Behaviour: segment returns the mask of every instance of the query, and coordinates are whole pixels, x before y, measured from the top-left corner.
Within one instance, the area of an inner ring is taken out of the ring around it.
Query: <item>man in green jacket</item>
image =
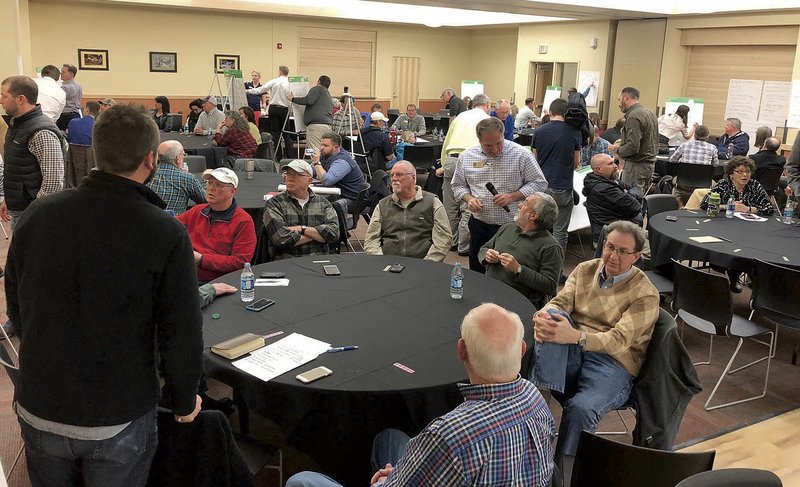
[[[625,115],[625,124],[622,130],[621,140],[610,147],[612,154],[616,154],[622,161],[620,168],[624,168],[622,174],[622,181],[630,186],[637,186],[642,194],[646,194],[654,169],[656,157],[658,153],[658,124],[657,119],[651,111],[639,104],[640,91],[632,87],[625,87],[618,96],[619,107]]]

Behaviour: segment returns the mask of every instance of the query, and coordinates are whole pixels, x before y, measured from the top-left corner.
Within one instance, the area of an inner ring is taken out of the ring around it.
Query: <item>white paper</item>
[[[289,286],[290,280],[286,278],[274,279],[260,278],[255,280],[255,286],[268,287],[284,287]]]
[[[767,221],[767,218],[762,217],[758,215],[751,213],[746,213],[734,212],[734,216],[740,219],[748,221],[759,222]]]
[[[600,72],[598,71],[585,71],[581,70],[579,73],[577,91],[583,93],[593,82],[594,85],[586,97],[586,107],[592,107],[597,106],[597,96],[599,88]]]
[[[249,356],[233,362],[234,366],[264,381],[268,381],[313,360],[320,354],[325,352],[330,348],[330,344],[296,333],[292,334],[274,343],[253,352]]]
[[[425,143],[429,142],[428,140],[421,137],[416,137],[416,142],[421,142]]]
[[[341,195],[341,189],[337,187],[333,187],[315,186],[313,185],[309,187],[314,193],[322,195]],[[286,185],[281,183],[278,187],[278,191],[286,191]]]
[[[549,85],[548,84],[545,94],[542,106],[542,116],[549,113],[549,109],[550,105],[553,101],[561,96],[561,86]]]
[[[293,76],[289,78],[290,90],[294,97],[304,97],[308,94],[309,88],[308,78],[303,76]],[[305,106],[297,104],[291,104],[293,113],[296,131],[301,132],[306,130],[306,126],[303,121]]]
[[[793,80],[792,84],[791,97],[788,116],[788,127],[800,128],[800,80]]]
[[[467,96],[471,98],[478,94],[483,94],[485,89],[484,81],[480,80],[462,80],[460,93],[462,99]]]
[[[687,117],[688,119],[688,128],[690,131],[695,122],[696,124],[703,125],[704,104],[704,100],[702,99],[677,97],[667,97],[665,103],[665,114],[674,114],[680,105],[684,105],[688,106],[690,110]]]
[[[792,83],[780,81],[764,81],[759,114],[759,120],[774,130],[778,127],[783,127],[788,115],[792,89]]]
[[[757,120],[760,104],[763,85],[763,80],[748,80],[730,79],[725,114],[725,118],[737,118],[743,122]]]

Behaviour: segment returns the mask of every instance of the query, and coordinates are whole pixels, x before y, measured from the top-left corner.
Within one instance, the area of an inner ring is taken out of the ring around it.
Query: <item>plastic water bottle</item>
[[[782,221],[785,224],[793,224],[792,216],[793,218],[793,206],[791,198],[787,198],[787,202],[783,212],[783,216]]]
[[[241,274],[241,300],[244,302],[252,302],[255,298],[255,276],[251,268],[250,263],[246,263]]]
[[[434,140],[438,140],[438,128],[435,127],[432,132],[432,136]]]
[[[464,274],[460,262],[456,262],[453,270],[451,274],[450,289],[450,294],[452,299],[461,299],[463,296],[463,284]]]
[[[189,135],[190,133],[188,117],[187,116],[187,120],[184,127],[184,134]]]
[[[730,196],[726,207],[726,218],[732,218],[734,217],[735,207],[733,196]]]

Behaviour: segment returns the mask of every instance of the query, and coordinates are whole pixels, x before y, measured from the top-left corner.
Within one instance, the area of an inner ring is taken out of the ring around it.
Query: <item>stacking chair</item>
[[[345,241],[351,252],[356,253],[355,249],[350,242],[350,236],[349,232],[353,230],[357,227],[359,219],[364,208],[367,193],[370,188],[370,183],[363,182],[354,204],[349,205],[346,212],[345,209],[347,205],[346,200],[340,199],[334,202],[338,207],[338,211],[343,213],[344,219],[347,227],[340,229],[340,244]],[[364,243],[356,237],[356,240],[364,252]]]
[[[711,185],[713,172],[715,167],[710,164],[679,163],[677,170],[677,188],[690,194],[696,189],[701,188],[709,188]]]
[[[679,482],[698,473],[712,469],[716,451],[696,453],[677,453],[623,444],[583,431],[581,435],[575,458],[572,474],[571,487],[674,487]]]
[[[644,203],[643,201],[645,215],[647,216],[648,220],[654,216],[662,212],[676,210],[678,209],[678,203],[674,196],[667,194],[651,194],[644,197]]]
[[[188,155],[184,157],[184,161],[187,165],[190,173],[201,173],[207,169],[207,161],[204,156],[192,155]]]
[[[175,132],[181,131],[183,127],[183,117],[182,112],[179,112],[175,114],[169,114],[172,119],[172,131]]]
[[[239,171],[245,171],[246,163],[247,161],[252,160],[254,161],[254,167],[256,172],[267,172],[276,173],[275,163],[271,160],[258,158],[237,158],[234,162],[234,170]]]
[[[779,187],[779,182],[784,169],[780,167],[769,167],[761,170],[757,170],[753,178],[759,181],[769,196],[774,208],[780,212],[781,208],[780,209],[775,198],[775,194]]]
[[[768,471],[748,468],[729,468],[698,473],[678,483],[675,487],[782,487],[782,481],[773,473]]]
[[[256,153],[256,157],[261,159],[275,160],[275,150],[271,134],[267,132],[261,132],[262,143],[258,145]]]
[[[710,365],[714,336],[726,336],[738,338],[738,344],[704,406],[708,411],[763,398],[766,394],[771,360],[775,343],[773,330],[732,313],[732,301],[727,277],[706,272],[681,264],[673,259],[675,288],[673,294],[672,308],[684,323],[704,333],[711,335],[708,357],[706,361],[694,365]],[[726,375],[735,373],[764,360],[768,361],[762,391],[759,395],[712,406],[710,405],[721,383]],[[746,337],[768,347],[768,354],[749,363],[731,370],[734,361]],[[769,335],[769,342],[754,339],[763,335]]]
[[[771,323],[791,328],[800,329],[800,278],[800,271],[756,259],[750,305],[752,311],[748,319],[752,320],[756,312]],[[796,366],[800,344],[793,350],[792,364]],[[777,341],[777,327],[775,328],[775,336]]]

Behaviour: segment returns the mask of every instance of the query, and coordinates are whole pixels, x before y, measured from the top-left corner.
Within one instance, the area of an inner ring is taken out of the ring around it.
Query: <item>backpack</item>
[[[575,92],[569,95],[567,100],[568,104],[566,112],[564,116],[564,120],[567,124],[572,126],[581,130],[581,143],[582,147],[588,146],[592,132],[584,97],[582,93]]]

